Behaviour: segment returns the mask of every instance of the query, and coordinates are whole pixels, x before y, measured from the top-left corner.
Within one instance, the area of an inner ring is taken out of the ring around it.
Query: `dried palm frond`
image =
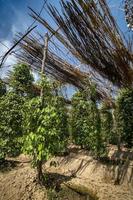
[[[47,74],[53,77],[63,83],[67,83],[73,85],[78,88],[80,89],[84,89],[86,86],[86,78],[87,80],[90,75],[89,73],[82,72],[81,70],[77,69],[74,65],[70,64],[66,61],[61,58],[49,50],[47,56],[45,69],[46,73]],[[23,52],[18,54],[17,56],[19,59],[20,60],[31,65],[31,67],[40,71],[43,54],[43,45],[37,40],[33,37],[31,36],[27,36],[20,44],[20,46],[23,50]],[[98,98],[108,98],[108,96],[107,91],[98,86],[99,79],[97,79],[95,78],[94,82],[97,83],[97,92]],[[88,81],[87,84],[89,83]]]
[[[132,71],[133,59],[132,52],[130,52],[123,37],[115,20],[111,14],[110,10],[105,0],[100,0],[96,1],[92,0],[91,1],[85,0],[76,0],[66,1],[61,0],[62,10],[61,15],[56,8],[52,6],[49,6],[49,9],[55,20],[58,25],[62,27],[62,31],[65,36],[68,40],[74,49],[80,56],[81,61],[89,65],[105,78],[120,86],[120,85],[127,86],[131,85],[133,81],[133,69]]]
[[[59,26],[62,33],[55,33],[55,31],[46,20],[39,16],[36,12],[32,10],[31,16],[48,29],[52,33],[54,33],[57,39],[64,44],[65,47],[69,49],[74,56],[78,58],[81,62],[86,64],[93,69],[99,73],[102,77],[107,79],[118,86],[131,86],[133,81],[133,71],[132,67],[133,63],[133,57],[132,53],[128,47],[128,43],[121,32],[115,20],[111,14],[110,10],[107,4],[106,0],[100,0],[96,1],[92,0],[91,1],[85,0],[73,0],[67,1],[61,0],[62,11],[60,14],[57,9],[51,5],[49,6],[49,10],[58,26]]]
[[[46,73],[54,77],[59,81],[69,83],[83,90],[85,86],[85,79],[91,76],[92,80],[97,84],[97,93],[100,97],[105,98],[109,97],[111,92],[107,85],[112,83],[113,85],[118,87],[127,86],[131,87],[133,83],[133,66],[132,43],[127,41],[117,25],[115,20],[111,14],[110,10],[107,4],[106,0],[90,0],[92,1],[84,0],[61,0],[62,11],[60,14],[57,9],[51,5],[48,8],[56,23],[58,25],[59,31],[56,31],[50,24],[50,22],[48,22],[31,9],[31,16],[44,26],[50,33],[56,37],[64,47],[70,51],[72,55],[78,59],[81,63],[88,67],[85,73],[80,69],[76,69],[74,65],[70,64],[52,51],[48,50],[48,56],[46,62]],[[19,59],[31,65],[37,69],[40,69],[43,53],[43,44],[38,41],[34,36],[28,36],[19,44],[22,48],[23,52],[18,55]]]

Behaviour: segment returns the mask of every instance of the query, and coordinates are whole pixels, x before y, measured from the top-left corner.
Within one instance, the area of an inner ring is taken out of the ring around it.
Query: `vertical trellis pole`
[[[48,38],[48,33],[45,34],[44,43],[43,56],[41,70],[42,75],[45,75],[45,68],[47,56],[48,46],[48,42],[49,36]],[[43,86],[41,89],[40,96],[43,97],[43,90],[44,92],[43,88]]]
[[[48,33],[46,33],[44,39],[44,43],[43,56],[42,60],[41,73],[42,78],[43,76],[44,74],[45,76],[45,69],[47,56],[48,46],[48,39],[49,41]],[[39,160],[37,163],[37,171],[39,182],[42,182],[43,178],[42,165],[42,160]],[[43,109],[44,101],[44,90],[43,85],[42,85],[40,93],[42,107]]]

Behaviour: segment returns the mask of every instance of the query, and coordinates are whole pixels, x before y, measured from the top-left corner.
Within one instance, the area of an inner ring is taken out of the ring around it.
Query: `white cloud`
[[[3,40],[2,42],[4,45],[1,44],[0,49],[0,57],[4,55],[8,50],[9,49],[10,49],[12,45],[10,41],[6,40]],[[15,63],[16,61],[16,59],[14,55],[12,54],[10,55],[8,55],[5,62],[5,65],[11,65]]]
[[[13,12],[14,12],[15,20],[13,17],[13,21],[12,24],[10,28],[10,32],[7,40],[7,36],[6,38],[1,40],[1,37],[0,40],[4,45],[3,46],[0,42],[0,61],[2,57],[9,49],[10,49],[13,44],[13,39],[15,39],[16,34],[19,32],[25,33],[28,27],[28,25],[31,21],[30,22],[30,17],[24,14],[24,12],[16,9],[13,4],[10,4],[10,7]],[[17,60],[14,54],[10,54],[12,55],[8,55],[5,61],[4,60],[4,64],[0,70],[0,76],[5,77],[7,73],[7,71],[11,70],[11,68],[17,61]]]
[[[1,69],[0,70],[0,75],[1,77],[5,77],[8,71],[11,70],[12,66],[16,63],[17,60],[14,54],[10,54],[12,55],[8,55],[4,62],[4,63]],[[8,50],[9,49],[10,49],[12,45],[10,41],[6,40],[4,40],[1,42],[5,45],[0,44],[0,59],[2,55],[3,56]]]
[[[0,44],[0,61],[2,57],[8,50],[9,49],[10,49],[13,44],[11,41],[12,40],[11,38],[15,38],[16,34],[19,32],[24,32],[27,28],[27,20],[23,19],[26,18],[21,14],[23,13],[20,13],[16,11],[15,10],[16,14],[16,21],[12,25],[10,34],[12,37],[11,36],[10,40],[4,39],[2,41],[0,40],[4,45]],[[2,68],[1,70],[0,68],[0,76],[4,77],[5,75],[6,77],[7,71],[11,70],[12,66],[17,62],[17,60],[14,54],[13,53],[9,55],[8,55],[4,62],[4,64]]]

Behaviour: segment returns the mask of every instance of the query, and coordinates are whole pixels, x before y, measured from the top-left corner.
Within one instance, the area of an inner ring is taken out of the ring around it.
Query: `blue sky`
[[[29,10],[28,9],[27,7],[29,6],[38,11],[40,10],[44,0],[0,0],[0,39],[4,40],[5,39],[12,38],[10,37],[14,36],[15,31],[23,31],[29,25],[32,20],[28,15]],[[110,0],[110,5],[112,9],[113,13],[117,18],[121,27],[126,29],[125,24],[123,18],[124,18],[124,14],[122,10],[121,11],[122,5],[122,0]],[[47,2],[53,4],[58,8],[59,8],[59,0],[47,0]],[[42,14],[45,15],[44,11]]]
[[[0,43],[0,57],[9,49],[4,46],[6,46],[10,48],[12,46],[13,40],[14,39],[17,32],[20,32],[25,33],[25,32],[30,25],[32,24],[33,20],[29,15],[30,10],[29,12],[28,6],[32,8],[38,12],[40,12],[41,9],[44,2],[44,0],[0,0],[0,42],[1,42],[5,45],[3,45]],[[8,63],[12,64],[15,62],[15,58],[12,54],[11,56],[9,56],[6,62],[6,65],[10,64]],[[47,2],[58,7],[59,7],[59,1],[57,0],[47,0]],[[43,28],[38,25],[37,31],[44,32],[45,32],[44,28]],[[43,10],[42,15],[44,17],[48,19],[49,19],[47,14],[46,14],[45,10]]]
[[[31,1],[29,0],[0,0],[0,11],[1,9],[0,16],[0,39],[8,39],[13,37],[11,36],[14,36],[15,31],[25,29],[28,23],[28,21],[30,21],[27,16],[27,6],[30,5],[31,5]],[[36,4],[36,0],[32,0],[32,6],[34,6]]]
[[[33,8],[34,9],[39,12],[43,4],[44,0],[0,0],[0,11],[1,9],[0,16],[0,39],[3,40],[11,39],[15,34],[18,31],[23,31],[32,23],[33,19],[28,15],[29,11],[28,6]],[[58,0],[48,0],[48,2],[58,6],[59,5]],[[45,15],[45,14],[44,10],[42,14]]]
[[[28,27],[33,21],[33,19],[27,14],[29,13],[28,6],[32,7],[32,8],[38,12],[39,12],[43,4],[44,0],[0,0],[0,41],[10,48],[14,37],[17,32],[22,32],[24,33]],[[127,29],[124,17],[124,13],[122,9],[122,0],[108,0],[110,5],[110,7],[120,26],[123,31],[127,34]],[[59,10],[59,0],[47,0],[47,2],[53,4],[51,5],[55,5]],[[7,50],[8,49],[1,44],[0,45],[0,56],[2,56]],[[45,32],[45,30],[42,26],[38,26],[37,30],[43,33]],[[47,15],[45,10],[43,10],[42,15],[44,17],[49,20],[51,20]],[[9,61],[11,65],[15,57],[11,56],[10,56],[8,60]]]
[[[24,31],[32,21],[32,20],[28,14],[29,11],[27,7],[29,6],[38,11],[40,10],[44,0],[0,0],[0,40],[7,40],[12,38],[17,31]],[[113,13],[117,18],[122,29],[126,29],[126,24],[125,26],[123,11],[121,10],[122,6],[122,0],[110,0],[110,5],[112,9]],[[50,3],[58,8],[59,8],[59,0],[47,0],[48,3]],[[45,16],[44,10],[43,12],[43,16]]]
[[[29,25],[33,22],[33,19],[27,14],[29,13],[28,6],[32,7],[32,8],[38,12],[39,12],[43,4],[44,0],[0,0],[0,42],[1,42],[10,48],[12,45],[14,36],[15,37],[16,32],[22,32],[24,33],[27,29]],[[110,7],[114,16],[117,20],[120,27],[125,33],[127,36],[127,33],[128,35],[127,28],[124,17],[124,12],[122,9],[122,1],[124,0],[108,0],[109,2]],[[16,60],[13,54],[12,56],[9,56],[6,62],[6,66],[8,66],[8,64],[12,65],[14,64]],[[59,4],[59,0],[47,0],[47,2],[53,4],[51,5],[55,5],[58,9],[60,8]],[[0,58],[7,50],[7,48],[1,44],[0,45]],[[8,68],[3,68],[0,73],[1,78],[2,76],[3,78],[8,70]],[[41,32],[44,34],[46,30],[42,26],[38,26],[37,31]],[[42,15],[45,19],[51,20],[46,13],[47,12],[43,10]],[[72,92],[74,91],[70,92],[70,88],[68,93],[74,93]]]

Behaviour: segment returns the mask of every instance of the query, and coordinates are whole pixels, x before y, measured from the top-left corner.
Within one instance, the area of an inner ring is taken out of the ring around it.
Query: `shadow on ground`
[[[89,197],[90,200],[94,200],[94,198],[90,197],[89,196],[89,194],[84,194],[80,192],[80,189],[78,192],[78,187],[76,190],[72,188],[67,186],[65,183],[73,178],[73,176],[67,176],[56,173],[47,173],[46,175],[45,173],[44,185],[47,190],[48,198],[50,200],[56,200],[54,199],[63,200],[88,200],[88,196]]]
[[[56,173],[45,173],[44,176],[44,185],[46,188],[47,189],[53,189],[57,192],[59,192],[61,189],[61,184],[65,182],[69,181],[74,177],[72,176],[67,176]]]
[[[100,161],[101,163],[106,165],[106,168],[109,173],[113,175],[114,180],[114,184],[118,185],[123,184],[126,178],[128,183],[133,183],[133,151],[128,149],[126,150],[119,150],[121,151],[115,150],[109,159],[109,157]]]
[[[17,167],[17,166],[20,162],[19,161],[9,160],[1,160],[0,163],[0,171],[3,172],[9,171],[16,167]]]

